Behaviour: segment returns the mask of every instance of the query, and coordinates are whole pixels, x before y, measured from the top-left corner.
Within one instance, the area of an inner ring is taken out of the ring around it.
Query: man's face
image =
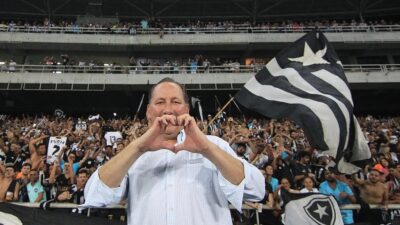
[[[244,155],[246,151],[246,147],[242,145],[240,145],[236,148],[236,152],[238,156],[243,156]]]
[[[107,146],[106,148],[105,146],[105,151],[106,155],[111,156],[113,152],[113,148],[109,146]]]
[[[11,144],[11,151],[15,153],[15,154],[19,154],[21,151],[20,150],[20,146],[19,146],[16,144]]]
[[[21,170],[22,174],[26,176],[29,175],[30,170],[30,166],[23,166]]]
[[[44,145],[39,145],[38,150],[37,148],[37,153],[40,155],[45,155],[46,151],[46,146]]]
[[[64,166],[64,173],[67,174],[68,174],[71,169],[71,165],[69,163],[65,163]]]
[[[184,95],[181,88],[177,84],[169,82],[165,82],[160,84],[155,87],[152,93],[152,97],[147,107],[146,115],[150,125],[157,117],[165,115],[169,115],[178,116],[189,113],[189,108],[188,104],[184,101]],[[178,126],[168,125],[164,134],[168,137],[175,138],[182,128]]]
[[[299,137],[299,133],[295,131],[292,131],[291,134],[292,139],[297,139]]]
[[[400,179],[400,167],[396,167],[396,168],[392,170],[392,174],[398,179]]]
[[[10,167],[7,167],[5,170],[5,176],[6,178],[10,178],[14,176],[15,174],[14,168]]]
[[[370,172],[369,177],[368,177],[370,182],[373,183],[377,183],[380,179],[381,176],[379,172],[378,171],[374,171],[374,170]]]
[[[325,175],[324,173],[325,179],[329,182],[331,182],[335,180],[335,174],[329,171],[325,171]]]
[[[301,162],[304,164],[309,164],[310,162],[310,157],[308,156],[304,156],[301,158]]]
[[[80,185],[84,186],[86,183],[88,179],[87,174],[85,173],[81,173],[79,174],[78,175],[77,181]]]
[[[38,179],[38,175],[37,171],[30,171],[29,176],[30,181],[33,183],[37,181]]]
[[[68,157],[68,161],[70,161],[74,162],[76,158],[76,155],[74,154],[69,154]]]
[[[124,144],[121,143],[117,145],[117,152],[119,152],[123,150],[124,148]]]

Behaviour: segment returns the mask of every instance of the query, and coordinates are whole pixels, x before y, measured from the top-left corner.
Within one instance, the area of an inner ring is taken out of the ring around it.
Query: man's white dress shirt
[[[227,142],[215,136],[207,136],[209,140],[217,145],[223,150],[242,161],[244,166],[245,178],[239,185],[234,185],[224,178],[213,163],[200,154],[181,151],[176,154],[168,150],[163,149],[158,151],[144,153],[133,164],[119,187],[115,188],[110,188],[99,179],[98,170],[93,174],[87,183],[85,190],[85,207],[101,207],[106,205],[119,203],[122,198],[128,197],[128,225],[228,225],[232,224],[228,201],[241,212],[242,200],[257,201],[262,200],[265,194],[265,186],[264,177],[258,169],[247,162],[238,158]],[[185,136],[182,131],[177,140],[180,144]]]

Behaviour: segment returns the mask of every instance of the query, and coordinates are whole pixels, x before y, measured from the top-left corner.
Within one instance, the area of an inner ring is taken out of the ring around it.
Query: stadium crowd
[[[254,71],[266,64],[267,60],[262,58],[258,59],[252,58],[247,65],[241,64],[237,58],[225,58],[217,57],[207,58],[201,54],[197,54],[189,58],[160,58],[130,57],[127,63],[115,62],[105,62],[99,59],[95,59],[87,60],[73,56],[71,57],[67,54],[63,54],[58,57],[54,56],[45,56],[41,62],[30,62],[24,66],[13,60],[0,61],[0,72],[6,72],[10,73],[17,72],[37,72],[70,73],[88,73],[125,74],[184,74],[211,73],[228,72],[228,73],[245,71],[249,72]]]
[[[62,20],[58,21],[52,21],[47,18],[42,21],[0,21],[0,31],[7,32],[26,32],[49,33],[73,33],[77,34],[82,33],[105,34],[128,34],[132,35],[141,34],[157,34],[162,38],[167,34],[185,33],[190,34],[197,33],[230,32],[275,32],[301,32],[305,29],[311,29],[317,27],[321,28],[326,32],[355,32],[378,31],[389,31],[384,26],[391,26],[399,28],[399,23],[382,19],[378,19],[366,21],[362,20],[358,21],[356,19],[348,20],[337,20],[333,19],[294,21],[295,20],[275,21],[262,21],[254,23],[247,21],[234,21],[230,20],[224,21],[204,21],[200,20],[183,22],[165,21],[152,17],[148,17],[137,21],[124,21],[112,23],[107,22],[101,23],[89,23],[91,22],[82,23]],[[156,31],[156,33],[150,31]]]
[[[339,204],[357,203],[362,205],[373,204],[381,204],[386,207],[388,203],[400,204],[400,166],[399,161],[400,145],[398,141],[400,134],[400,118],[384,118],[380,119],[369,116],[358,118],[373,157],[363,169],[354,175],[340,174],[335,168],[334,159],[311,147],[302,129],[291,121],[250,118],[229,117],[223,112],[213,120],[213,115],[208,115],[207,120],[202,121],[198,120],[198,125],[207,134],[219,136],[229,143],[238,156],[245,159],[262,171],[265,177],[267,195],[260,203],[244,202],[251,207],[258,208],[262,205],[267,205],[274,210],[265,210],[260,214],[261,224],[279,224],[282,207],[282,192],[300,193],[317,192],[334,195]],[[80,204],[84,202],[84,187],[91,173],[121,151],[133,140],[144,133],[148,127],[145,119],[118,118],[104,119],[99,115],[82,118],[49,116],[35,117],[28,116],[16,117],[1,115],[0,120],[0,202],[43,202],[48,200]],[[378,215],[380,222],[394,220],[399,212],[395,210],[378,210],[365,214],[363,209],[358,212],[350,210],[342,210],[343,221],[347,224],[370,219],[370,215]],[[248,219],[254,219],[251,214],[244,216],[237,214],[234,218],[239,222]]]

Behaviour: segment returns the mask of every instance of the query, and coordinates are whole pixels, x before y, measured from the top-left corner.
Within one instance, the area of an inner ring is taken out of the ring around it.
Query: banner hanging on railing
[[[0,224],[9,225],[9,224],[16,225],[78,225],[96,224],[97,225],[124,225],[127,223],[122,221],[112,220],[108,220],[107,218],[91,217],[87,217],[86,215],[76,214],[54,211],[46,211],[42,209],[25,207],[12,204],[8,203],[0,203]]]

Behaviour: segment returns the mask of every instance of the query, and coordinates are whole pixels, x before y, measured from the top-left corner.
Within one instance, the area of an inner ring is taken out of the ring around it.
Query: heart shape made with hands
[[[154,122],[148,131],[141,137],[145,138],[149,151],[155,151],[159,149],[166,149],[170,150],[175,153],[177,153],[182,150],[185,150],[190,152],[201,153],[202,149],[210,143],[207,138],[197,126],[196,122],[192,116],[185,114],[180,116],[164,115],[155,119]],[[184,130],[185,134],[185,138],[182,142],[178,144],[177,138],[182,129]]]

